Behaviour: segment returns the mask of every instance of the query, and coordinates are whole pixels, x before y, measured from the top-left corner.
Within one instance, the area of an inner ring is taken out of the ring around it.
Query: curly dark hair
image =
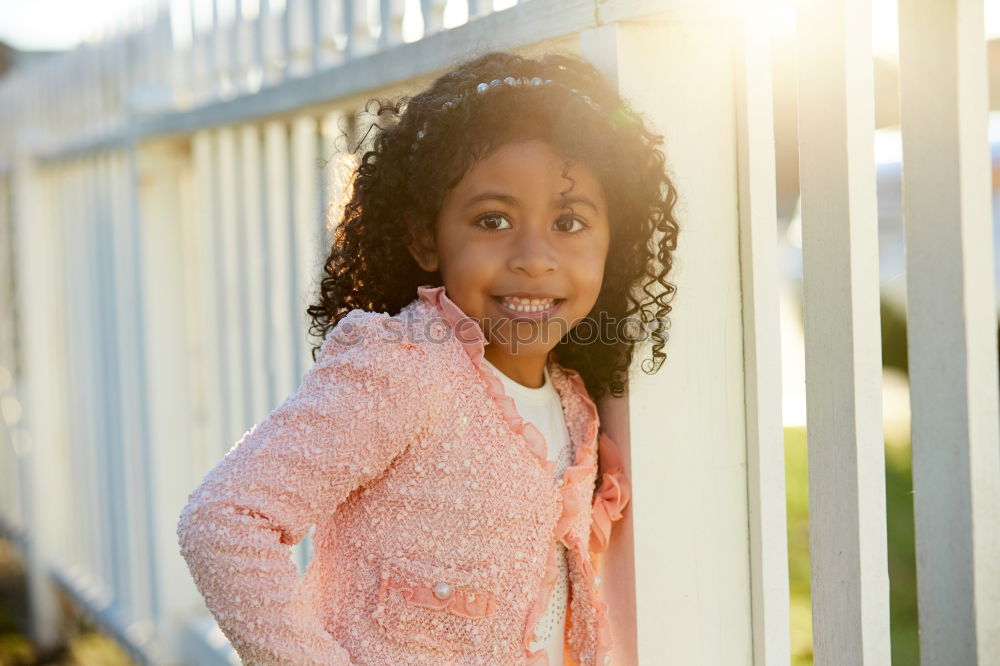
[[[418,285],[442,285],[440,274],[422,271],[407,249],[415,232],[432,232],[443,199],[470,167],[507,142],[543,138],[564,158],[585,163],[602,184],[608,205],[610,241],[602,287],[589,318],[602,313],[613,321],[636,318],[652,341],[650,357],[641,366],[650,375],[662,366],[674,285],[667,281],[677,243],[678,225],[672,213],[677,197],[659,146],[664,138],[650,131],[641,116],[632,110],[591,63],[572,55],[548,54],[535,59],[504,52],[490,52],[470,60],[437,78],[428,89],[414,96],[388,100],[370,99],[365,110],[379,117],[368,129],[375,134],[355,170],[351,191],[326,260],[316,302],[306,309],[312,320],[309,332],[321,340],[313,349],[314,360],[328,330],[354,308],[396,314],[414,299]],[[592,398],[623,395],[637,339],[623,339],[604,344],[584,343],[567,334],[553,349],[557,362],[580,373]],[[475,95],[477,84],[509,77],[539,78],[560,84],[500,86],[484,95]],[[460,103],[444,104],[465,93]]]

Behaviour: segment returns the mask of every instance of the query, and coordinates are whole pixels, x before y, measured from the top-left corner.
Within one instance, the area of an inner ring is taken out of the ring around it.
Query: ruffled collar
[[[478,371],[488,390],[500,407],[512,429],[523,436],[529,448],[544,466],[552,473],[556,464],[548,460],[546,444],[542,435],[533,425],[524,421],[517,412],[513,399],[507,395],[502,382],[495,372],[484,362],[485,336],[477,321],[468,315],[447,296],[444,286],[420,286],[417,291],[420,300],[434,307],[447,322]],[[598,418],[596,406],[586,390],[583,380],[576,371],[562,366],[550,357],[547,364],[553,384],[560,396],[565,411],[568,403],[573,399],[580,400],[586,413],[586,424],[582,429],[571,426],[571,437],[574,443],[574,466],[596,465],[597,452]],[[567,424],[572,421],[567,413]]]

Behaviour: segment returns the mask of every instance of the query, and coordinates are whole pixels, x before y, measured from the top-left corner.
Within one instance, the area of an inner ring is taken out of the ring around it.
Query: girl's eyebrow
[[[465,203],[463,207],[467,208],[478,202],[486,200],[498,200],[513,206],[517,206],[519,202],[516,197],[502,192],[492,191],[486,191],[470,197]],[[595,204],[587,197],[580,195],[572,195],[570,196],[564,196],[553,200],[553,208],[557,208],[562,207],[568,204],[579,203],[588,206],[593,209],[595,213],[599,213]]]

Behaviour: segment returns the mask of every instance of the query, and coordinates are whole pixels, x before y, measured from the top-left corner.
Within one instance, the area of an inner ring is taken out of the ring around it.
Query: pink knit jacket
[[[177,527],[180,550],[211,613],[245,663],[257,665],[549,665],[546,652],[528,647],[557,577],[557,542],[568,547],[570,587],[565,663],[596,666],[610,663],[611,631],[599,590],[600,555],[631,494],[616,445],[599,430],[597,411],[577,373],[550,361],[550,376],[561,400],[574,448],[574,462],[558,480],[540,431],[521,419],[497,376],[482,362],[485,342],[481,328],[445,295],[443,287],[419,287],[418,297],[396,316],[353,310],[328,333],[316,359],[296,392],[241,438],[190,495]],[[290,546],[299,542],[315,523],[313,558],[302,578],[290,557]]]

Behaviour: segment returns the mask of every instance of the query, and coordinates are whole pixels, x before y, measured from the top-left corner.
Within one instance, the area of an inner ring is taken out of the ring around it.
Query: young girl
[[[662,363],[672,284],[666,282],[678,231],[672,212],[676,197],[655,136],[588,62],[555,54],[534,60],[496,51],[464,63],[409,100],[379,106],[379,116],[389,119],[361,160],[310,316],[321,341],[299,388],[234,446],[192,493],[177,526],[181,551],[211,613],[246,664],[412,665],[609,664],[612,643],[606,606],[600,595],[599,559],[631,493],[616,445],[599,428],[594,400],[605,394],[622,396],[636,344],[653,340],[647,371]],[[301,580],[288,552],[315,525],[313,560]]]

